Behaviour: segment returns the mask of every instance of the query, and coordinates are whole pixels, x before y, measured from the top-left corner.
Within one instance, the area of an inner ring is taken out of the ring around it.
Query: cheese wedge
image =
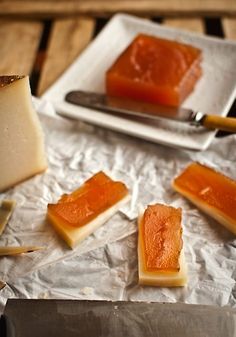
[[[127,187],[123,183],[114,181],[102,172],[99,172],[89,179],[79,188],[70,194],[63,195],[56,204],[49,204],[47,215],[49,221],[58,233],[72,249],[80,242],[92,233],[102,225],[119,210],[122,205],[129,201],[130,198]]]
[[[9,188],[19,183],[32,176],[45,170],[47,166],[46,158],[44,150],[44,145],[43,134],[38,116],[33,107],[31,99],[31,95],[28,76],[0,76],[0,160],[1,164],[0,175],[0,192]]]
[[[236,181],[235,181],[212,169],[196,162],[193,162],[177,177],[173,181],[172,185],[174,189],[185,197],[201,210],[215,219],[233,233],[236,234]]]
[[[147,207],[145,211],[140,214],[138,221],[139,232],[138,237],[138,257],[139,279],[139,284],[144,285],[167,287],[173,287],[184,286],[187,282],[187,270],[184,257],[184,253],[182,247],[182,230],[181,223],[182,211],[173,207],[160,204],[156,204]]]

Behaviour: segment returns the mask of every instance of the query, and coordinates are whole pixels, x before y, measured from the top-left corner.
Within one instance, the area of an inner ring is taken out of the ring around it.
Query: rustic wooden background
[[[236,40],[236,0],[114,0],[30,0],[0,0],[0,31],[1,51],[0,74],[29,74],[33,94],[39,96],[56,80],[99,32],[108,21],[110,17],[118,12],[134,14],[168,26],[176,27],[202,34],[211,35],[226,39]],[[230,114],[236,116],[234,104]]]

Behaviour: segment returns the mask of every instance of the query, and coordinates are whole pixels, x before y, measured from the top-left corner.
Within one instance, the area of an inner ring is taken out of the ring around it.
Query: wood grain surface
[[[9,74],[14,74],[27,75],[31,73],[35,60],[39,43],[41,37],[43,25],[39,22],[14,21],[10,21],[0,20],[0,31],[1,51],[0,74],[8,75]]]
[[[86,18],[63,19],[58,19],[54,21],[50,37],[45,60],[42,66],[40,79],[37,94],[41,95],[65,70],[83,50],[91,40],[93,34],[95,23],[94,19]]]
[[[2,0],[0,3],[0,15],[3,16],[15,15],[19,16],[42,17],[51,17],[81,14],[86,14],[98,16],[101,15],[110,15],[119,12],[124,12],[143,15],[181,15],[196,16],[227,15],[229,16],[236,15],[236,0],[150,0],[85,0],[39,0],[35,1],[31,0]]]
[[[236,40],[236,18],[223,18],[222,21],[223,29],[226,38]]]
[[[183,19],[177,18],[167,18],[169,19],[164,19],[163,22],[165,25],[180,29],[181,29],[198,33],[204,33],[204,24],[202,19],[200,18],[181,18]]]

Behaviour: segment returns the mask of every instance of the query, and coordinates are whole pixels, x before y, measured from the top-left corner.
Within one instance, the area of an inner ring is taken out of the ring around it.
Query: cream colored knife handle
[[[202,123],[206,128],[213,129],[218,129],[230,132],[236,132],[236,118],[223,117],[215,115],[205,115],[203,119]]]

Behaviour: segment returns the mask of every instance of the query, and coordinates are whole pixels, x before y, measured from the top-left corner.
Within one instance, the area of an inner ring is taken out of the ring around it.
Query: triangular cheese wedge
[[[44,142],[42,129],[37,114],[32,105],[31,93],[29,84],[29,80],[27,76],[0,76],[0,160],[1,164],[0,175],[0,192],[7,189],[32,176],[45,170],[47,166],[46,158],[44,148]]]

